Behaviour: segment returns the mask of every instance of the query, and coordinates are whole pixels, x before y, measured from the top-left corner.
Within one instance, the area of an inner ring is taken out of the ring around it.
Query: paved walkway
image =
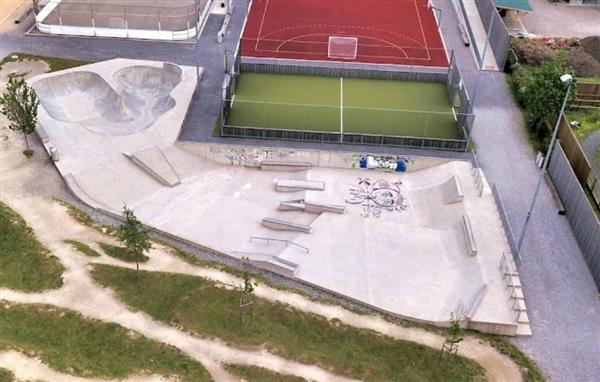
[[[600,165],[595,159],[597,153],[600,149],[600,130],[596,130],[588,135],[582,142],[582,147],[584,151],[586,156],[592,165],[592,166],[600,175]]]
[[[566,218],[558,215],[549,188],[543,183],[537,207],[533,214],[522,254],[523,262],[520,271],[532,326],[533,336],[529,338],[517,338],[512,341],[536,361],[552,381],[592,382],[600,380],[600,307],[597,297],[598,292]],[[489,181],[496,184],[503,198],[509,219],[514,231],[520,233],[532,195],[539,172],[534,163],[535,155],[525,136],[524,117],[512,98],[505,74],[483,71],[481,84],[475,106],[476,119],[473,133],[477,147],[479,160]],[[472,94],[477,74],[470,53],[463,47],[455,27],[455,15],[443,0],[435,0],[436,5],[450,10],[445,13],[446,23],[444,27],[447,44],[455,53],[464,75],[466,83]]]
[[[576,6],[551,2],[547,0],[529,0],[535,12],[527,14],[522,17],[522,21],[528,33],[540,36],[569,37],[582,37],[600,35],[600,6]]]
[[[557,215],[548,189],[543,185],[539,203],[532,219],[527,241],[523,252],[524,258],[521,274],[530,309],[534,335],[527,339],[515,339],[515,343],[536,360],[553,381],[600,381],[600,307],[596,296],[597,292],[566,219]],[[497,184],[504,198],[509,218],[517,232],[524,220],[528,204],[532,195],[537,171],[533,163],[534,155],[524,136],[523,117],[511,98],[504,74],[485,72],[476,111],[479,115],[476,120],[475,133],[480,160],[489,180]],[[16,51],[70,58],[98,60],[120,57],[171,61],[181,64],[194,65],[195,52],[193,44],[185,44],[39,36],[35,37],[15,33],[1,35],[0,56]],[[443,28],[448,48],[454,49],[465,76],[465,84],[472,90],[477,75],[471,52],[463,46],[458,32],[456,15],[450,2],[443,0],[433,0],[444,12]],[[290,143],[260,141],[267,144],[294,146]],[[243,4],[245,0],[234,1]],[[394,150],[403,153],[407,150]]]

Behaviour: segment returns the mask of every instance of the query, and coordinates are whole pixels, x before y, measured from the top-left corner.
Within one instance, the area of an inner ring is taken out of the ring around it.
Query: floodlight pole
[[[537,200],[538,195],[549,161],[551,155],[554,147],[559,127],[568,101],[573,83],[572,78],[568,84],[567,90],[558,118],[553,133],[551,141],[544,159],[543,165],[539,173],[538,181],[536,187],[532,201],[529,209],[518,241],[517,248],[518,252],[520,253],[531,216]]]

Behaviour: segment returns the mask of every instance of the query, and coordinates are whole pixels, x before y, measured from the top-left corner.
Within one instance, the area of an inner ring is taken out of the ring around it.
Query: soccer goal
[[[333,59],[337,59],[352,60],[356,59],[357,53],[357,47],[358,39],[357,37],[335,36],[330,36],[328,43],[328,57]]]

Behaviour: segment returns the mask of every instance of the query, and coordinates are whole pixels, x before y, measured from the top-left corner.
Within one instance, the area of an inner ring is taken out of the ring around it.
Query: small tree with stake
[[[252,316],[253,312],[253,301],[252,297],[254,296],[255,289],[258,285],[258,282],[253,282],[247,269],[247,259],[243,259],[244,261],[244,285],[240,287],[242,293],[241,293],[239,306],[240,308],[240,315],[241,323],[244,324],[245,322],[245,314],[247,309],[249,309]]]
[[[120,241],[131,254],[133,254],[136,261],[136,269],[139,277],[139,263],[143,255],[149,251],[152,247],[148,232],[134,214],[132,210],[124,206],[123,209],[124,222],[120,226],[118,230],[118,236]]]
[[[460,324],[459,319],[455,317],[453,313],[451,315],[451,324],[448,330],[448,334],[442,346],[440,357],[441,359],[446,352],[450,356],[456,356],[458,350],[459,344],[463,339],[462,334],[463,330]]]
[[[11,130],[23,133],[26,145],[26,149],[23,153],[29,158],[33,153],[29,146],[28,137],[35,129],[37,123],[39,102],[34,89],[29,86],[22,77],[11,76],[4,93],[0,98],[0,112],[8,118],[9,122],[9,127]]]

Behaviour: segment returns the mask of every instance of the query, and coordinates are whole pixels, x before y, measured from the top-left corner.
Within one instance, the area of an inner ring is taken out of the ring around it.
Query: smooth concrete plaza
[[[508,335],[531,335],[522,296],[514,296],[512,285],[519,282],[494,198],[483,174],[468,161],[362,153],[282,149],[176,142],[196,85],[196,69],[158,62],[117,59],[36,77],[28,81],[40,91],[39,133],[71,190],[84,202],[97,209],[118,216],[126,203],[146,225],[191,243],[238,258],[247,258],[258,266],[292,277],[394,315],[442,326],[448,325],[452,314],[459,316],[469,328]],[[88,110],[93,119],[80,118],[80,110]]]

